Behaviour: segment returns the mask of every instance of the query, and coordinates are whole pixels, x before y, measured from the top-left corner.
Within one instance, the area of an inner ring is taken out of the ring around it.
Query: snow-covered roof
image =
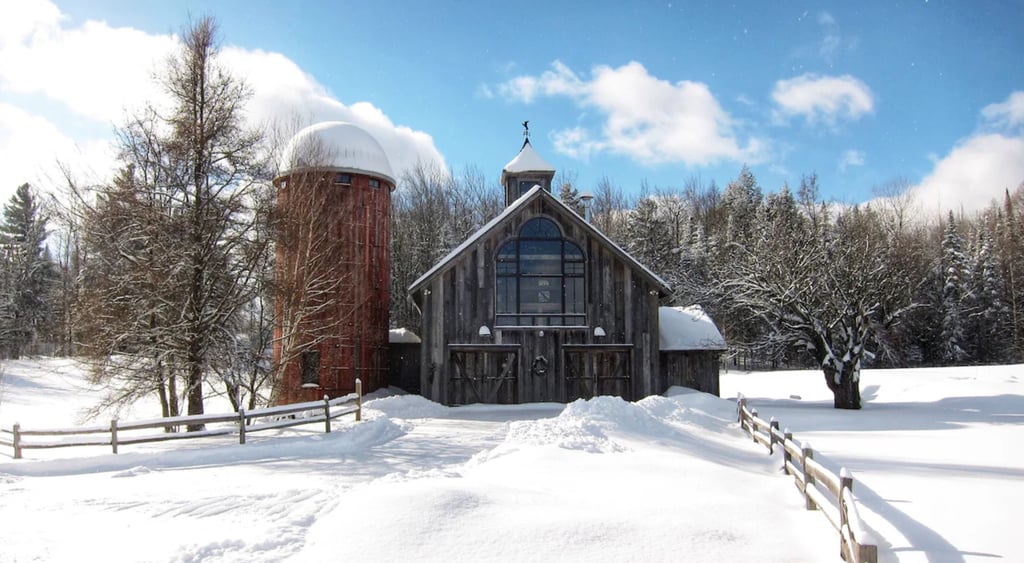
[[[540,186],[536,185],[511,204],[502,212],[470,236],[461,244],[450,252],[409,286],[409,292],[415,292],[424,283],[446,267],[468,248],[507,219],[516,213],[530,201],[538,197],[547,197],[549,201],[563,209],[569,217],[576,217],[581,226],[616,251],[623,258],[646,274],[658,287],[661,292],[666,293],[670,292],[670,287],[665,281],[634,258],[595,227],[581,218],[571,209]]]
[[[502,169],[502,183],[507,174],[512,174],[524,172],[547,172],[554,173],[555,169],[540,156],[533,148],[528,139],[516,156]]]
[[[726,342],[712,320],[698,304],[687,307],[659,307],[659,314],[660,332],[659,345],[661,351],[718,350],[726,350]]]
[[[405,343],[416,344],[421,343],[421,339],[413,332],[405,328],[389,329],[389,343]]]
[[[369,175],[381,178],[395,185],[394,175],[386,153],[378,141],[362,128],[350,123],[339,121],[317,123],[305,128],[292,137],[282,153],[282,175],[303,168],[323,168]]]

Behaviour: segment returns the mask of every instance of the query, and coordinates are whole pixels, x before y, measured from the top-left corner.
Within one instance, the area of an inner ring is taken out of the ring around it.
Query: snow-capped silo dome
[[[375,176],[394,184],[394,175],[385,151],[377,140],[362,128],[350,123],[338,121],[319,123],[302,129],[289,141],[282,154],[282,176],[298,170],[308,168],[327,169]]]

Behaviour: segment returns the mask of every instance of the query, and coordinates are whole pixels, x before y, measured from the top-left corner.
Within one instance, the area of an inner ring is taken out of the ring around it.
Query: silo
[[[282,154],[282,172],[274,181],[278,198],[272,223],[276,231],[274,364],[282,374],[274,391],[273,403],[284,404],[338,396],[354,391],[356,377],[362,380],[364,393],[387,385],[387,353],[389,321],[391,192],[396,186],[388,158],[379,143],[365,130],[346,122],[324,122],[303,129],[292,138]]]

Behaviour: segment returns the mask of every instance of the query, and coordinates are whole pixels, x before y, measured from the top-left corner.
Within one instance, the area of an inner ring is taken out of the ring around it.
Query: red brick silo
[[[274,391],[274,404],[285,404],[339,396],[355,391],[355,378],[362,379],[364,393],[387,385],[387,354],[389,319],[391,191],[396,187],[389,161],[380,144],[365,130],[345,122],[324,122],[305,128],[293,137],[283,153],[283,172],[273,181],[278,193],[274,223],[276,230],[274,365],[280,375]]]

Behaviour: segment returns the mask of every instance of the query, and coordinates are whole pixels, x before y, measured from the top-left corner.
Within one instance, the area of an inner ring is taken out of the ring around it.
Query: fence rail
[[[757,409],[749,409],[745,398],[740,395],[737,399],[737,419],[742,429],[752,436],[753,440],[769,449],[769,454],[774,454],[776,446],[781,446],[784,459],[783,469],[787,475],[793,476],[796,487],[804,497],[806,510],[819,510],[823,513],[840,536],[840,552],[842,559],[850,563],[878,563],[877,548],[863,524],[857,508],[857,499],[853,492],[853,476],[844,466],[838,476],[815,459],[810,442],[798,442],[788,430],[781,431],[779,422],[773,418],[768,421],[759,418]]]
[[[0,446],[13,447],[14,459],[21,459],[25,450],[85,446],[110,446],[117,455],[119,446],[135,444],[238,434],[240,444],[245,444],[248,433],[323,422],[325,432],[331,432],[331,421],[341,416],[354,413],[356,422],[361,420],[362,396],[362,382],[357,378],[355,393],[329,400],[325,395],[324,400],[251,410],[239,409],[237,413],[193,415],[125,422],[112,419],[109,425],[68,428],[38,429],[24,429],[16,422],[10,430],[0,428]],[[229,426],[190,432],[176,432],[179,426],[188,425],[224,424],[235,423]],[[165,432],[157,434],[122,434],[160,428]]]

